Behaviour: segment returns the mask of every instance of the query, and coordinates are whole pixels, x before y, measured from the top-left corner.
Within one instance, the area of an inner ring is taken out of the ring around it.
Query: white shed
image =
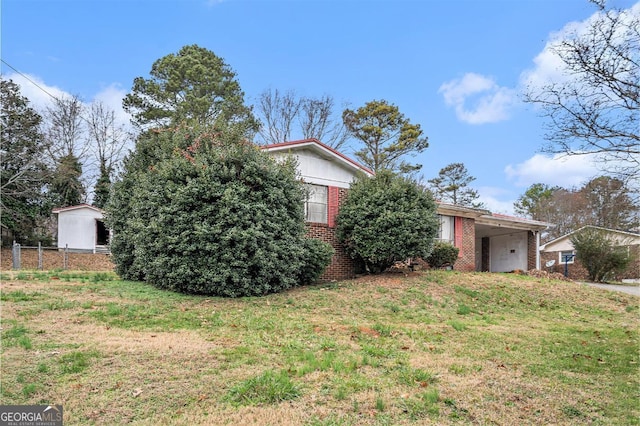
[[[103,211],[96,207],[86,204],[53,209],[53,213],[58,215],[57,226],[57,246],[60,248],[67,248],[71,250],[85,250],[95,252],[101,252],[107,250],[107,246],[109,241],[109,231],[106,227],[103,220]]]

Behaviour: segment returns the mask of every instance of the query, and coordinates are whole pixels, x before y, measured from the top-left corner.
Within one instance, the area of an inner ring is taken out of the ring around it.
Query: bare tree
[[[49,151],[53,160],[68,156],[73,156],[81,161],[85,160],[89,150],[88,145],[84,143],[85,139],[85,123],[82,116],[85,107],[79,98],[75,95],[70,97],[56,98],[51,106],[47,107],[44,114],[45,124],[45,136],[50,144]]]
[[[101,102],[95,102],[90,105],[88,111],[87,126],[88,144],[97,163],[98,176],[94,176],[95,181],[94,188],[94,204],[99,207],[103,207],[108,199],[110,188],[114,173],[117,169],[123,157],[125,147],[130,137],[124,126],[116,122],[115,113]]]
[[[606,10],[604,0],[594,1],[600,10],[589,23],[586,31],[581,33],[576,32],[570,37],[553,45],[551,51],[562,61],[564,74],[560,80],[548,82],[540,86],[530,86],[524,100],[542,108],[542,115],[548,119],[548,131],[545,137],[549,143],[543,149],[548,152],[570,155],[597,154],[605,171],[614,176],[629,179],[637,179],[640,171],[640,7],[636,6],[627,10]]]
[[[55,170],[52,176],[51,191],[53,202],[56,206],[66,206],[86,202],[87,188],[86,176],[83,177],[83,167],[88,158],[89,147],[85,140],[85,120],[82,115],[84,111],[84,105],[76,95],[53,100],[53,105],[46,108],[44,116],[45,120],[45,137],[47,141],[51,161]]]
[[[334,117],[334,100],[330,95],[325,95],[319,99],[307,98],[303,98],[301,105],[300,124],[304,138],[315,138],[337,150],[339,150],[347,141],[350,136],[341,118]]]
[[[88,144],[94,157],[97,161],[99,167],[103,167],[113,172],[116,170],[123,157],[125,147],[131,136],[124,126],[116,122],[115,112],[99,101],[91,104],[88,110],[87,126]]]
[[[259,97],[259,102],[256,108],[258,113],[262,120],[258,133],[262,140],[266,144],[273,144],[291,140],[291,136],[292,128],[299,113],[302,100],[296,95],[294,91],[289,91],[282,93],[276,89],[273,91],[270,89],[261,93]]]
[[[348,141],[349,135],[339,115],[335,114],[335,101],[331,96],[325,95],[320,98],[315,98],[300,96],[291,90],[284,92],[268,89],[260,94],[256,107],[256,111],[261,121],[259,133],[260,143],[269,144],[278,143],[299,138],[314,138],[336,149],[340,148]]]

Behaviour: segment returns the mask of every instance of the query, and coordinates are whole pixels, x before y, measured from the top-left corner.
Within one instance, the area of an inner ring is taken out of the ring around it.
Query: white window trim
[[[304,203],[304,207],[305,221],[311,223],[319,223],[328,224],[328,187],[323,185],[311,184],[306,184],[309,191],[313,190],[322,189],[324,192],[324,200],[316,201],[310,201],[311,193],[309,193],[308,197]],[[309,207],[310,203],[321,208],[322,212],[323,219],[322,221],[309,219],[310,215]]]
[[[563,265],[564,264],[565,264],[565,260],[563,258],[563,253],[571,252],[573,255],[574,256],[570,260],[566,262],[568,264],[573,264],[575,261],[575,257],[576,253],[575,250],[563,250],[565,251],[560,251],[558,255],[559,257],[559,264]]]
[[[436,238],[437,241],[446,242],[451,244],[455,244],[455,236],[454,221],[454,217],[445,215],[438,215],[439,226],[438,233],[438,238]],[[443,238],[444,233],[443,232],[443,228],[445,225],[449,227],[449,238]]]

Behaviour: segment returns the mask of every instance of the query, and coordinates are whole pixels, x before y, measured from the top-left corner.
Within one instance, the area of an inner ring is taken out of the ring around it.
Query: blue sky
[[[495,212],[512,213],[512,204],[532,183],[541,182],[567,187],[578,186],[599,172],[587,156],[561,159],[539,152],[544,143],[544,121],[532,107],[521,102],[526,81],[545,81],[557,71],[547,47],[555,40],[561,40],[569,29],[581,29],[597,9],[586,0],[424,0],[420,1],[360,0],[283,1],[267,0],[1,0],[1,59],[54,95],[73,94],[88,102],[98,99],[117,110],[136,76],[147,77],[154,61],[189,44],[197,44],[214,52],[235,70],[247,103],[252,105],[264,89],[294,90],[301,95],[317,97],[327,94],[355,109],[374,99],[384,99],[398,106],[411,122],[421,124],[431,146],[414,160],[422,165],[424,179],[435,177],[440,169],[453,162],[465,163],[483,200]],[[2,75],[15,80],[37,108],[43,108],[49,96],[3,63]],[[640,11],[640,1],[609,0],[610,6]]]

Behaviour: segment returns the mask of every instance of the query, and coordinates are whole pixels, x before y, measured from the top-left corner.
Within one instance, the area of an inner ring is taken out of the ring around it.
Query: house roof
[[[97,207],[87,204],[81,204],[77,205],[64,207],[56,208],[52,209],[52,213],[58,213],[76,210],[86,208],[102,213],[103,213],[103,210]]]
[[[452,204],[436,201],[438,214],[471,218],[475,218],[474,219],[487,214],[491,215],[491,212],[485,209],[482,209]]]
[[[478,223],[483,224],[504,225],[510,227],[517,227],[522,229],[535,230],[541,231],[553,226],[553,224],[545,222],[497,213],[490,213],[487,215],[483,215],[478,219]]]
[[[587,225],[580,228],[548,242],[540,246],[540,250],[545,250],[548,246],[552,246],[558,243],[568,239],[573,235],[583,230],[588,228],[597,229],[613,234],[619,235],[624,238],[630,238],[637,239],[638,242],[635,244],[640,244],[640,234],[631,232],[617,230],[609,228],[600,227],[591,225]]]
[[[439,202],[437,202],[438,206],[437,210],[439,214],[464,217],[475,219],[477,225],[485,225],[492,228],[500,228],[539,231],[546,229],[553,224],[534,220],[495,213],[490,212],[489,210],[469,207]]]
[[[374,175],[373,171],[365,167],[348,157],[334,149],[326,145],[314,138],[299,140],[267,145],[260,147],[262,149],[266,151],[273,152],[284,151],[284,152],[297,150],[300,149],[309,149],[317,153],[328,160],[335,161],[344,165],[349,169],[363,172],[368,175]]]

